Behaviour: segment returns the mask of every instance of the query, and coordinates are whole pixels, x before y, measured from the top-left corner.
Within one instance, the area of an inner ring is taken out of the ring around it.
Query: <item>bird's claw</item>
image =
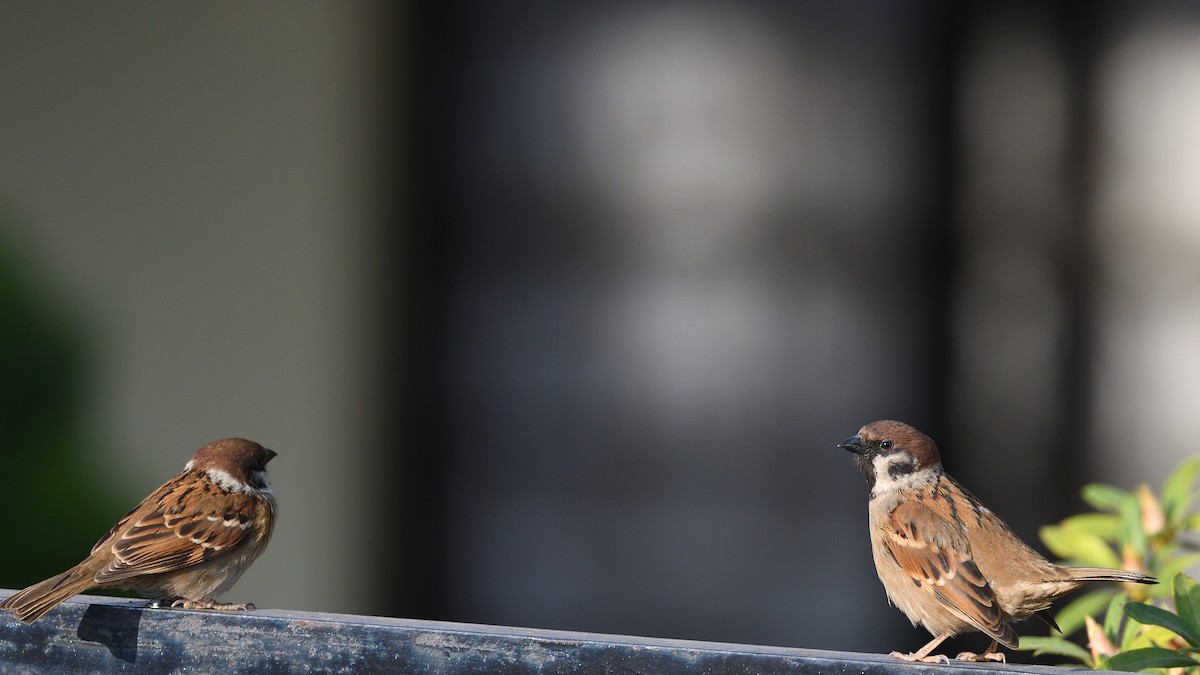
[[[961,660],[975,662],[989,662],[1006,663],[1006,657],[1004,653],[999,651],[988,651],[981,654],[969,652],[963,652],[955,656],[956,660]]]
[[[221,611],[251,611],[256,609],[252,603],[220,603],[210,599],[194,600],[180,597],[171,599],[156,600],[151,603],[149,607],[158,608],[166,607],[188,609],[203,609]]]

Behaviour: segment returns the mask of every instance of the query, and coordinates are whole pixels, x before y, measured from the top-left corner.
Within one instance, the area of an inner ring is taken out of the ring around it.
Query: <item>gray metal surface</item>
[[[904,664],[883,655],[662,639],[361,616],[275,610],[229,613],[146,608],[146,602],[94,596],[77,596],[29,626],[17,622],[8,612],[0,612],[0,673],[398,673],[425,674],[640,673],[771,674],[796,673],[936,673],[940,675],[1012,672],[1062,675],[1066,670],[1048,667],[959,663],[943,666]],[[13,592],[0,590],[0,599]]]

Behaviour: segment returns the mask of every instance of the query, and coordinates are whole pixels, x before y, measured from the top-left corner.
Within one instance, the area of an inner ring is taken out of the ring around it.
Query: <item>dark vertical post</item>
[[[1066,0],[1054,3],[1053,25],[1056,41],[1061,47],[1067,75],[1067,121],[1065,182],[1067,203],[1066,235],[1057,254],[1065,311],[1063,357],[1061,388],[1063,418],[1053,442],[1055,449],[1053,469],[1055,474],[1064,478],[1063,489],[1056,493],[1058,512],[1066,514],[1078,508],[1077,489],[1097,476],[1088,456],[1092,401],[1090,390],[1094,355],[1096,260],[1097,253],[1092,231],[1095,166],[1096,101],[1094,77],[1097,52],[1107,4]]]

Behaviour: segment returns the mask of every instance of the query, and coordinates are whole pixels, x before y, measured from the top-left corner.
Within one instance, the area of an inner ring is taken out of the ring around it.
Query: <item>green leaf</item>
[[[1122,645],[1121,651],[1130,651],[1142,648],[1169,645],[1180,639],[1175,633],[1164,627],[1153,625],[1144,625],[1131,621],[1139,628],[1126,645]]]
[[[1176,525],[1181,524],[1193,497],[1192,489],[1200,473],[1200,457],[1194,457],[1181,463],[1165,480],[1162,489],[1161,496],[1168,523]]]
[[[1119,559],[1113,549],[1098,536],[1084,532],[1071,531],[1057,526],[1042,527],[1039,533],[1044,543],[1056,556],[1088,566],[1115,568],[1121,567]]]
[[[1120,517],[1107,513],[1089,512],[1068,517],[1061,522],[1060,527],[1073,532],[1081,532],[1098,536],[1110,542],[1115,542],[1120,533]]]
[[[1120,641],[1118,646],[1120,651],[1128,651],[1134,648],[1134,642],[1141,638],[1146,636],[1154,627],[1145,626],[1139,622],[1131,618],[1127,618],[1120,637]],[[1146,646],[1152,646],[1154,643],[1147,643]],[[1159,628],[1158,630],[1166,630]]]
[[[1124,594],[1119,593],[1114,596],[1109,604],[1105,614],[1104,625],[1104,632],[1111,642],[1119,642],[1120,637],[1119,632],[1124,615],[1123,609],[1128,600]]]
[[[1200,645],[1200,640],[1189,624],[1183,620],[1179,616],[1159,607],[1142,603],[1132,603],[1125,604],[1125,612],[1128,616],[1141,623],[1162,626],[1182,637],[1191,646]]]
[[[1078,645],[1063,638],[1048,636],[1021,636],[1019,650],[1024,651],[1033,651],[1034,655],[1051,654],[1073,658],[1090,667],[1092,663],[1092,658],[1090,652]]]
[[[1176,612],[1179,618],[1191,631],[1192,635],[1200,635],[1200,585],[1185,574],[1179,573],[1173,578],[1173,587]],[[1197,646],[1197,641],[1190,641],[1192,646]]]
[[[1135,499],[1121,505],[1119,511],[1122,528],[1124,535],[1123,540],[1132,546],[1138,557],[1144,559],[1147,553],[1147,534],[1143,527],[1141,508]]]
[[[1084,486],[1081,492],[1082,499],[1093,507],[1101,511],[1118,512],[1123,504],[1130,503],[1136,504],[1136,497],[1130,492],[1109,485],[1096,483]]]
[[[1112,599],[1119,592],[1111,588],[1100,588],[1086,593],[1077,597],[1063,607],[1055,616],[1055,620],[1064,635],[1072,635],[1084,626],[1084,616],[1096,616],[1107,607]]]
[[[1149,647],[1120,653],[1108,658],[1104,665],[1108,669],[1132,672],[1153,668],[1195,667],[1198,663],[1189,657],[1172,650],[1159,647]]]

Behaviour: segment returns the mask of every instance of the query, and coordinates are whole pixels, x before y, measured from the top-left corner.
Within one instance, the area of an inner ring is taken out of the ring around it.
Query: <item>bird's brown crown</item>
[[[915,459],[917,471],[940,463],[940,456],[936,443],[927,435],[906,423],[894,420],[879,420],[863,426],[859,431],[858,435],[869,447],[877,449],[882,452],[895,451],[907,452]]]
[[[255,483],[255,474],[260,474],[265,471],[266,465],[277,453],[255,442],[240,438],[225,438],[209,443],[196,451],[188,465],[193,470],[216,470],[224,472],[236,480],[250,484]]]

